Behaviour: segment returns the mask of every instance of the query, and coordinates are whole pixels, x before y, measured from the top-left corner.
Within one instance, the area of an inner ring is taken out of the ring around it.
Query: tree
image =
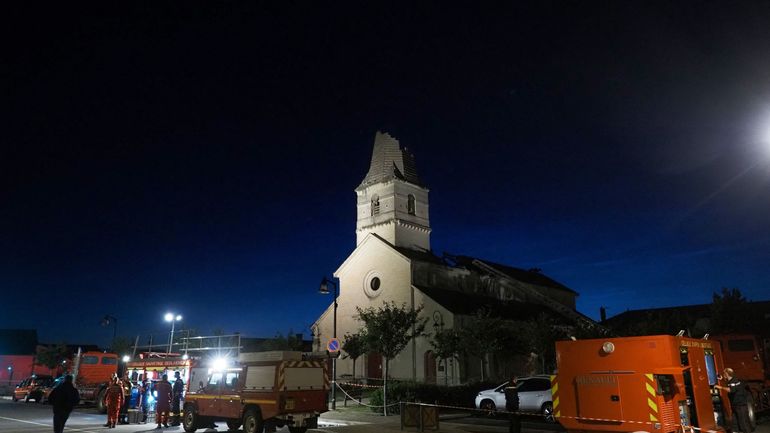
[[[521,336],[521,347],[529,348],[537,357],[540,361],[538,367],[540,373],[549,373],[555,369],[555,342],[559,339],[564,337],[564,333],[560,331],[555,320],[546,313],[541,313],[534,321],[524,322],[519,322],[517,327]]]
[[[439,329],[433,336],[430,343],[433,348],[434,353],[437,358],[444,360],[448,358],[458,358],[465,352],[461,343],[461,338],[459,333],[453,329]],[[445,385],[448,385],[448,374],[445,374]]]
[[[714,333],[747,332],[751,330],[752,318],[750,314],[748,301],[743,296],[738,288],[721,288],[721,294],[714,293],[712,298],[711,311],[711,322],[710,331]]]
[[[411,340],[423,334],[428,319],[419,317],[419,313],[423,310],[423,306],[408,308],[405,303],[399,307],[393,302],[384,302],[382,307],[377,308],[371,307],[364,309],[356,306],[357,314],[356,319],[362,321],[364,325],[363,335],[366,346],[370,350],[381,354],[384,362],[383,387],[383,396],[384,414],[387,415],[387,388],[388,366],[389,361],[401,352]]]
[[[489,355],[499,352],[505,347],[506,343],[507,328],[503,319],[493,316],[488,308],[480,308],[474,315],[470,321],[461,329],[459,333],[461,345],[466,348],[467,353],[471,354],[480,360],[481,373],[481,380],[485,380],[485,375],[489,361]]]
[[[50,369],[54,369],[61,365],[63,361],[67,359],[67,346],[63,344],[58,344],[56,345],[52,345],[38,346],[34,362],[35,364],[44,366]]]
[[[365,336],[360,330],[359,332],[352,334],[346,333],[343,338],[342,349],[346,354],[347,357],[353,360],[353,377],[355,380],[356,368],[356,360],[361,356],[365,354],[367,350]]]
[[[110,347],[110,351],[119,355],[120,356],[126,355],[132,352],[133,347],[133,343],[130,338],[126,337],[118,336],[113,339]]]
[[[266,340],[262,345],[262,349],[268,351],[272,350],[279,351],[302,351],[303,342],[301,338],[290,329],[288,333],[285,337],[282,333],[278,333],[271,339]]]

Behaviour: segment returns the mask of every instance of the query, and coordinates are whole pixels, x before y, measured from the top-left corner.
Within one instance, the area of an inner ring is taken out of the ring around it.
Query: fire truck
[[[97,410],[101,413],[106,413],[105,395],[110,379],[118,372],[118,356],[113,353],[107,353],[92,351],[83,352],[79,349],[73,360],[73,369],[71,373],[74,379],[74,384],[80,394],[81,402],[90,403],[95,403]]]
[[[725,368],[719,343],[712,340],[696,339],[680,336],[659,335],[556,342],[558,374],[552,377],[552,392],[555,418],[570,432],[637,432],[664,433],[681,432],[684,426],[716,431],[726,431],[727,421],[732,415],[727,393],[714,388],[720,379],[718,372]]]
[[[210,425],[217,420],[225,421],[231,430],[236,430],[242,426],[245,433],[260,433],[265,430],[270,431],[285,426],[293,433],[303,433],[309,428],[316,428],[319,415],[327,410],[327,398],[329,383],[326,362],[313,359],[303,359],[302,352],[273,352],[241,353],[237,362],[228,364],[225,360],[218,360],[207,370],[207,379],[201,388],[187,393],[183,410],[183,427],[186,432],[192,432]]]
[[[770,410],[770,365],[768,361],[770,346],[770,340],[760,338],[753,335],[743,334],[716,335],[712,339],[719,342],[726,366],[734,369],[736,378],[746,383],[751,395],[751,400],[749,406],[749,418],[752,428],[756,428],[756,413]]]

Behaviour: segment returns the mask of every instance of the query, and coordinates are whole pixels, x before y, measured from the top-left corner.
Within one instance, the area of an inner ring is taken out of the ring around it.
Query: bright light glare
[[[165,321],[169,322],[173,321],[174,317],[175,316],[171,313],[166,313],[164,317],[165,319]]]
[[[183,361],[184,360],[190,359],[189,358],[188,354],[184,354],[182,357]]]
[[[182,320],[182,316],[181,315],[177,315],[175,318],[176,321],[178,321]]]
[[[228,360],[225,358],[215,358],[212,364],[214,370],[221,370],[225,369],[228,365]]]
[[[130,357],[129,355],[125,355],[122,357],[122,361],[125,363],[129,362],[131,358]]]

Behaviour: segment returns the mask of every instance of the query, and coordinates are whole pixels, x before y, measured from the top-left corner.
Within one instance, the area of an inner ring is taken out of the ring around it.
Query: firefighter
[[[517,378],[514,374],[509,383],[505,388],[506,409],[509,413],[509,433],[520,433],[521,429],[521,424],[520,417],[518,413],[520,402],[517,387]]]
[[[118,377],[114,377],[106,391],[105,399],[107,407],[107,423],[103,426],[110,428],[115,428],[118,420],[119,413],[123,403],[124,397],[123,388],[120,380]]]
[[[169,427],[168,420],[172,395],[172,389],[171,385],[168,381],[168,374],[162,374],[162,380],[155,384],[155,392],[157,393],[156,408],[156,416],[157,428],[165,427]]]
[[[176,426],[180,425],[181,413],[180,415],[181,406],[181,402],[183,398],[184,387],[184,383],[182,379],[179,371],[175,371],[174,375],[175,381],[173,385],[172,406],[171,410],[172,412],[172,426]]]
[[[751,428],[749,420],[748,403],[748,392],[745,384],[734,376],[734,370],[731,368],[725,368],[723,375],[726,380],[727,386],[715,385],[716,388],[728,391],[730,402],[734,413],[733,426],[737,420],[737,429],[743,433],[751,433]]]

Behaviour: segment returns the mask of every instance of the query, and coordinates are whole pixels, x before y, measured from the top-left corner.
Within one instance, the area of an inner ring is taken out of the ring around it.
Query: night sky
[[[113,329],[98,326],[105,313],[118,317],[118,335],[169,332],[162,314],[169,310],[184,315],[182,325],[206,334],[216,329],[261,337],[304,331],[332,300],[317,293],[320,277],[331,274],[355,247],[355,189],[367,172],[376,130],[388,131],[415,154],[418,172],[429,187],[433,252],[470,255],[526,269],[535,267],[579,293],[578,310],[596,319],[601,305],[612,315],[633,309],[709,302],[722,287],[737,287],[751,300],[770,300],[770,144],[770,2],[572,2],[520,4],[391,3],[281,2],[277,7],[256,2],[40,4],[21,10],[3,6],[0,80],[0,328],[36,328],[43,343],[108,343]]]

